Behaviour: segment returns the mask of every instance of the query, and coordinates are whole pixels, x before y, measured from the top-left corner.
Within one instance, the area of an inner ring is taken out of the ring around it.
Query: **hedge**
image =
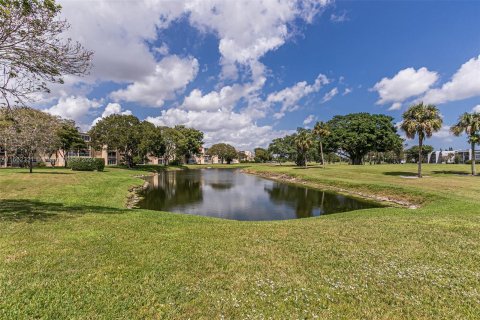
[[[100,172],[100,171],[104,171],[105,165],[105,160],[102,158],[95,158],[96,164],[96,170]]]
[[[68,165],[72,170],[77,171],[103,171],[105,166],[105,162],[104,159],[98,158],[70,158],[68,161]]]

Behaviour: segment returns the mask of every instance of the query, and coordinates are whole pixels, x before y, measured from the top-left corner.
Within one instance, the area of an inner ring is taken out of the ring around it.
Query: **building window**
[[[90,153],[89,150],[85,149],[84,150],[80,150],[79,152],[79,156],[82,157],[90,157]]]
[[[107,154],[107,164],[110,165],[117,165],[117,152],[115,151],[109,151]]]

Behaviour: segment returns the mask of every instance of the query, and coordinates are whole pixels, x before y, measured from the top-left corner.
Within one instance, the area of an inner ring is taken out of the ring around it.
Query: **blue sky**
[[[467,148],[465,137],[455,138],[448,133],[448,125],[452,125],[461,113],[480,108],[480,1],[344,1],[312,0],[285,1],[253,0],[223,1],[219,0],[151,1],[73,1],[63,0],[63,16],[72,24],[68,34],[95,52],[94,65],[89,76],[82,78],[67,78],[64,86],[54,86],[51,94],[43,96],[38,106],[52,113],[74,119],[85,131],[101,117],[114,113],[130,113],[159,125],[185,124],[205,131],[206,145],[218,142],[230,143],[241,149],[252,149],[257,146],[266,146],[271,139],[286,134],[299,127],[312,126],[316,120],[329,120],[333,115],[357,112],[385,113],[400,121],[402,112],[412,103],[422,100],[436,104],[443,114],[445,127],[428,142],[438,148]]]

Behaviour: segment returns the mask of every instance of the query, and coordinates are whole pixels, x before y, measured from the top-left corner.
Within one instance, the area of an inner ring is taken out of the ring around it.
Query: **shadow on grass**
[[[303,170],[308,169],[322,169],[326,168],[321,165],[313,165],[311,166],[306,167],[302,166],[303,167],[295,166],[291,167],[294,169],[305,169]]]
[[[58,174],[65,175],[74,174],[71,172],[66,172],[50,171],[35,171],[35,170],[31,173],[27,171],[23,172],[25,171],[18,172],[16,173],[23,174],[30,174],[34,175],[39,174]]]
[[[464,171],[446,170],[438,170],[436,171],[432,171],[432,173],[437,174],[449,174],[458,175],[471,176],[471,172],[469,171]]]
[[[15,200],[0,200],[0,221],[27,222],[29,223],[37,221],[46,221],[60,219],[71,218],[77,215],[90,214],[88,213],[99,214],[115,214],[127,212],[128,209],[111,208],[107,207],[82,205],[83,206],[70,206],[59,203],[48,203],[35,200],[19,199]]]
[[[392,171],[388,172],[384,172],[383,174],[385,175],[394,176],[417,176],[417,173],[401,171]]]

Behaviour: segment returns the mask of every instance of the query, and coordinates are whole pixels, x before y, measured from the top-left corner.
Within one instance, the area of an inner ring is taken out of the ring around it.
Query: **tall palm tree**
[[[320,144],[320,151],[322,164],[323,168],[325,165],[323,149],[323,139],[331,134],[330,129],[327,123],[323,122],[324,121],[320,121],[315,124],[315,125],[312,133],[317,137],[318,137]]]
[[[472,175],[476,175],[475,160],[475,144],[480,143],[480,113],[465,113],[460,116],[458,121],[455,125],[451,127],[451,131],[454,135],[458,136],[465,132],[468,137],[468,141],[471,145],[471,152],[472,156],[471,163],[471,167]]]
[[[312,135],[309,131],[305,130],[303,130],[297,134],[295,138],[295,143],[297,148],[303,156],[304,158],[304,163],[305,169],[307,166],[307,152],[309,151],[313,144],[313,139]]]
[[[423,142],[426,138],[430,138],[434,132],[440,131],[443,122],[438,108],[434,105],[426,105],[422,102],[412,106],[403,114],[403,121],[400,128],[405,131],[407,138],[414,139],[417,134],[418,135],[419,145],[418,178],[422,178],[422,156]]]

